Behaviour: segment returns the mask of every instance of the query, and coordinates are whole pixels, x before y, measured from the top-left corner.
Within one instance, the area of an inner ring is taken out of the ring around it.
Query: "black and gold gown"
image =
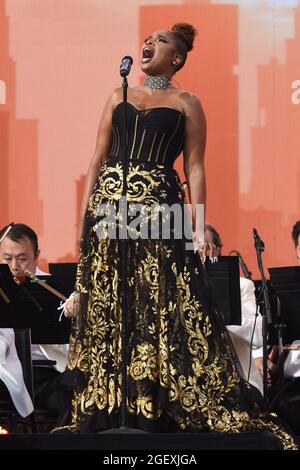
[[[173,229],[168,238],[159,236],[154,239],[138,237],[141,227],[132,228],[127,244],[127,322],[126,361],[127,365],[126,404],[128,425],[148,431],[205,431],[236,432],[269,429],[281,438],[284,448],[293,448],[293,440],[278,424],[275,417],[260,415],[257,407],[248,397],[248,386],[239,376],[219,318],[208,306],[205,293],[206,289],[205,278],[199,255],[187,249],[185,237],[177,238]],[[120,411],[122,396],[122,352],[121,329],[122,321],[120,241],[108,236],[99,236],[99,229],[104,227],[100,205],[115,208],[117,215],[110,225],[114,228],[118,225],[118,213],[123,184],[123,171],[122,160],[124,143],[122,139],[123,104],[119,104],[113,112],[113,141],[107,161],[101,166],[96,184],[89,200],[82,237],[76,289],[80,294],[80,314],[73,320],[68,369],[76,378],[76,389],[72,405],[72,429],[81,432],[96,432],[121,425]],[[128,104],[128,151],[129,163],[127,183],[128,208],[143,204],[144,220],[158,217],[158,211],[164,216],[163,205],[178,204],[182,207],[185,202],[183,189],[173,165],[182,150],[184,138],[184,117],[178,110],[167,107],[153,108],[141,111]],[[150,211],[150,206],[161,209]]]

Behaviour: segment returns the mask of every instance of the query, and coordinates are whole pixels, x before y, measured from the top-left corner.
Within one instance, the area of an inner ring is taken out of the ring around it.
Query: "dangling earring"
[[[176,60],[173,60],[172,64],[174,65],[178,65],[177,64]]]

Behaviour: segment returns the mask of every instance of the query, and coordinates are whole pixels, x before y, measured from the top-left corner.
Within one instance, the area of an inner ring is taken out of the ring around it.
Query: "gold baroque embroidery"
[[[130,164],[127,179],[128,190],[127,197],[129,203],[135,203],[139,202],[145,204],[154,204],[160,202],[161,198],[167,196],[164,187],[166,183],[164,173],[156,168],[150,170],[146,170],[140,165],[135,166]],[[99,203],[107,201],[112,203],[118,201],[122,195],[123,181],[123,169],[121,164],[112,167],[106,166],[104,170],[100,172],[97,186],[95,191],[89,200],[88,210],[97,216],[97,212]],[[159,196],[154,194],[160,187],[161,189]]]
[[[191,276],[200,275],[186,261],[180,269],[174,254],[176,246],[164,241],[147,240],[130,245],[128,264],[128,280],[130,304],[129,318],[130,332],[128,344],[130,351],[128,370],[129,387],[134,391],[127,398],[127,408],[130,415],[141,415],[147,419],[157,419],[165,413],[171,416],[182,429],[200,429],[207,428],[215,431],[238,432],[245,430],[270,429],[280,437],[286,448],[293,448],[293,441],[279,426],[261,419],[254,419],[244,411],[239,409],[239,379],[221,334],[217,338],[216,331],[213,336],[210,318],[192,290]],[[99,240],[96,234],[96,223],[90,228],[91,238],[88,251],[82,252],[77,275],[77,289],[84,298],[89,293],[87,307],[84,339],[80,344],[76,342],[76,335],[72,335],[68,368],[77,368],[85,374],[88,383],[76,392],[73,403],[73,428],[77,427],[81,419],[94,415],[97,410],[111,414],[120,409],[122,396],[121,363],[120,256],[117,241],[106,239]],[[145,171],[142,166],[130,167],[129,180],[132,202],[146,201],[150,203],[159,202],[168,186],[159,170]],[[89,201],[89,210],[94,218],[99,201],[117,201],[122,189],[122,166],[118,165],[112,168],[106,167],[100,175],[101,184]],[[164,410],[151,391],[155,384],[166,394]],[[84,278],[84,265],[90,262],[89,279],[89,289]]]
[[[147,378],[153,381],[157,380],[158,374],[158,362],[157,353],[153,345],[145,343],[144,344],[137,346],[137,351],[133,351],[131,360],[130,369],[130,374],[134,380],[141,380]]]

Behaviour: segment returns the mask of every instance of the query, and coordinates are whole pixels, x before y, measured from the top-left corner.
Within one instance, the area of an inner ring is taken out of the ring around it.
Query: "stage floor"
[[[280,446],[278,439],[268,432],[231,434],[227,433],[179,433],[175,434],[121,433],[118,432],[112,433],[107,433],[91,434],[27,434],[0,435],[0,450],[93,450],[106,451],[110,450],[117,451],[122,450],[127,451],[138,450],[142,451],[153,450],[174,450],[178,451],[191,450],[278,450]]]

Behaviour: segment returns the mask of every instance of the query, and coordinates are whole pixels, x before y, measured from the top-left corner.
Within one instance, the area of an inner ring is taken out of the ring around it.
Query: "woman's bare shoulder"
[[[110,98],[111,103],[114,105],[121,101],[122,100],[122,96],[123,90],[122,92],[122,87],[117,87],[119,88],[115,88],[111,94],[109,100]]]
[[[200,99],[196,94],[185,90],[180,89],[182,90],[179,90],[179,97],[182,102],[185,109],[203,109],[202,106]]]
[[[183,110],[183,111],[186,116],[190,116],[192,117],[196,115],[199,117],[202,117],[205,121],[205,115],[201,101],[198,96],[194,93],[182,89],[178,89],[178,98],[180,101],[180,105]]]

